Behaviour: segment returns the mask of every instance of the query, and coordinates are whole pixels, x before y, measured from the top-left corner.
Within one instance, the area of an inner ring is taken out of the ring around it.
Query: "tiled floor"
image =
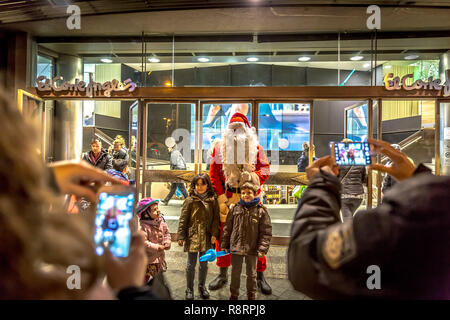
[[[262,300],[304,300],[309,298],[303,294],[294,290],[287,278],[286,257],[287,247],[283,246],[271,246],[267,258],[267,268],[265,272],[266,279],[271,286],[273,291],[272,295],[266,296],[258,292],[257,299]],[[187,257],[187,253],[183,252],[183,248],[179,246],[174,241],[170,250],[166,252],[166,258],[168,269],[165,275],[167,281],[170,287],[173,298],[177,300],[185,300],[186,283],[185,272]],[[216,291],[210,291],[211,296],[210,300],[228,300],[230,295],[229,290],[229,282],[224,287]],[[208,267],[207,285],[219,274],[219,269],[214,262],[209,262]],[[245,273],[242,273],[241,280],[240,299],[247,299],[245,286],[246,280]],[[197,289],[198,271],[198,263],[194,288],[195,290],[195,299],[201,299]],[[229,277],[231,273],[230,267],[228,273]]]

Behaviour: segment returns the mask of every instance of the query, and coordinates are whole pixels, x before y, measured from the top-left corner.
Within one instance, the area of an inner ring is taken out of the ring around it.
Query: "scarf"
[[[203,194],[199,194],[196,190],[194,190],[194,194],[202,200],[204,201],[208,196],[208,191],[204,192]]]
[[[260,202],[260,198],[258,197],[255,198],[251,201],[250,202],[246,202],[242,199],[240,199],[240,204],[245,207],[248,207],[246,208],[252,207],[256,205]]]
[[[94,166],[95,166],[97,162],[100,157],[101,153],[101,150],[97,156],[96,157],[92,151],[89,152],[90,159]]]

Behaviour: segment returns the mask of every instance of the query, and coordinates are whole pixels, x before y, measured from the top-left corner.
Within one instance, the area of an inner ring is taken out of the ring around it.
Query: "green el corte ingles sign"
[[[41,76],[36,79],[37,87],[36,87],[39,92],[70,92],[72,93],[85,92],[87,97],[100,96],[102,91],[104,96],[110,97],[112,92],[117,91],[126,91],[133,92],[136,86],[134,82],[132,82],[130,78],[122,82],[115,79],[111,81],[104,82],[103,84],[96,82],[92,81],[92,75],[90,75],[90,79],[88,84],[83,81],[79,81],[79,79],[75,79],[75,83],[64,82],[58,86],[56,81],[63,80],[63,77],[59,76],[54,77],[52,80],[49,79],[44,76]]]
[[[443,96],[448,97],[450,94],[450,81],[448,80],[442,84],[440,79],[433,79],[433,77],[429,77],[427,82],[420,79],[415,81],[410,85],[407,84],[406,81],[413,78],[413,74],[407,74],[401,78],[398,76],[394,77],[394,73],[387,73],[384,78],[384,85],[387,90],[399,90],[403,89],[408,91],[415,90],[434,90],[441,91],[443,88]]]

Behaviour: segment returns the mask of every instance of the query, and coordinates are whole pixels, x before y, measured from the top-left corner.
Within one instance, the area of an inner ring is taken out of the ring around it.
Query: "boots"
[[[261,292],[266,295],[270,295],[272,292],[272,290],[269,284],[265,280],[263,272],[257,272],[257,285]]]
[[[227,282],[227,273],[228,267],[224,267],[223,269],[221,266],[220,270],[220,274],[209,284],[209,289],[212,290],[217,290],[223,287]]]
[[[194,294],[192,289],[188,288],[187,287],[185,294],[186,301],[187,300],[194,300]]]
[[[249,291],[247,294],[248,298],[248,300],[256,300],[256,293],[252,292],[250,293]]]
[[[210,295],[207,289],[203,286],[199,286],[198,288],[201,296],[204,299],[209,299]]]

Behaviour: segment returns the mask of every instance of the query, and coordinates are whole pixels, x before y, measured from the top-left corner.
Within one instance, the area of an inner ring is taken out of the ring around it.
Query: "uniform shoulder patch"
[[[343,264],[353,259],[356,255],[356,243],[354,237],[353,229],[353,225],[352,221],[344,223],[340,223],[332,228],[325,234],[321,249],[322,255],[325,261],[326,261],[330,268],[335,269],[339,268]]]

